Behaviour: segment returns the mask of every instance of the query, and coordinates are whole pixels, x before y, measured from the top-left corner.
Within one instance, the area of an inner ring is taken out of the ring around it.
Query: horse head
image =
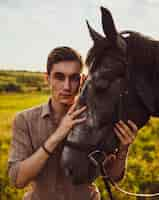
[[[88,78],[82,89],[78,106],[87,105],[87,111],[81,114],[84,116],[88,116],[86,122],[75,126],[67,138],[61,157],[61,164],[64,169],[66,175],[70,177],[73,183],[78,184],[91,182],[99,175],[100,170],[96,162],[90,158],[91,153],[94,152],[103,151],[107,155],[118,150],[119,142],[117,137],[113,130],[113,127],[116,122],[121,119],[127,122],[128,119],[132,120],[140,127],[146,123],[150,115],[157,113],[156,108],[156,103],[154,95],[153,86],[154,83],[150,83],[153,75],[143,70],[144,63],[141,63],[141,68],[136,60],[134,51],[136,50],[132,46],[134,39],[138,33],[128,32],[118,33],[111,14],[108,9],[101,7],[103,29],[105,37],[98,33],[87,23],[90,35],[93,41],[93,47],[89,50],[86,62],[88,66]],[[100,159],[97,154],[96,155],[96,159]],[[132,52],[128,49],[133,49]],[[138,48],[136,51],[140,51]]]

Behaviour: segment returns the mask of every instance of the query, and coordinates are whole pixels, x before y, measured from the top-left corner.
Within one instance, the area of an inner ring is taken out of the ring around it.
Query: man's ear
[[[51,83],[50,82],[50,78],[47,72],[45,72],[44,75],[44,79],[47,84]]]

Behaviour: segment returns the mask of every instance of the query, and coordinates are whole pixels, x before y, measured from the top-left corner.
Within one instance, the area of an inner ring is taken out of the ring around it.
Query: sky
[[[92,44],[85,21],[87,19],[94,28],[103,35],[101,24],[100,5],[110,9],[114,18],[117,27],[119,31],[126,30],[134,30],[143,33],[156,39],[159,39],[159,0],[123,0],[119,1],[115,0],[43,0],[0,0],[0,69],[11,69],[22,70],[41,71],[45,71],[48,53],[54,48],[58,46],[71,46],[80,52],[84,58],[88,50]]]

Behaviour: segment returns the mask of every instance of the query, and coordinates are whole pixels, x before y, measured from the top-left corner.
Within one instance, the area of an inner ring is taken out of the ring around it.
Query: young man
[[[24,199],[31,200],[99,200],[100,196],[98,191],[94,185],[85,184],[78,186],[73,185],[64,174],[62,169],[60,167],[60,156],[63,146],[63,141],[73,126],[86,120],[85,118],[79,118],[79,116],[86,108],[85,106],[79,109],[76,109],[76,103],[74,100],[79,91],[80,83],[80,75],[83,65],[80,55],[74,50],[68,47],[60,47],[52,50],[48,57],[47,68],[47,77],[51,93],[51,96],[48,103],[26,110],[17,114],[14,120],[13,127],[13,135],[9,160],[9,175],[13,184],[19,188],[25,187],[28,183],[32,183],[32,191],[31,191],[25,195]],[[133,122],[129,122],[130,128],[122,122],[119,122],[114,129],[121,142],[121,147],[116,157],[110,155],[109,159],[104,164],[109,168],[110,176],[111,174],[115,181],[121,179],[124,173],[126,156],[129,144],[133,142],[134,138],[134,134],[137,130],[137,128]]]

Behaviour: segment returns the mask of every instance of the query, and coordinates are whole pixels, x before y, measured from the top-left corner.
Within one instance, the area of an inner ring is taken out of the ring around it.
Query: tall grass
[[[29,108],[35,105],[41,104],[43,102],[47,101],[48,97],[48,94],[40,93],[36,92],[38,93],[20,94],[13,93],[15,94],[1,94],[0,97],[0,134],[4,133],[8,134],[10,131],[11,127],[11,123],[16,112],[20,111],[24,109]]]

